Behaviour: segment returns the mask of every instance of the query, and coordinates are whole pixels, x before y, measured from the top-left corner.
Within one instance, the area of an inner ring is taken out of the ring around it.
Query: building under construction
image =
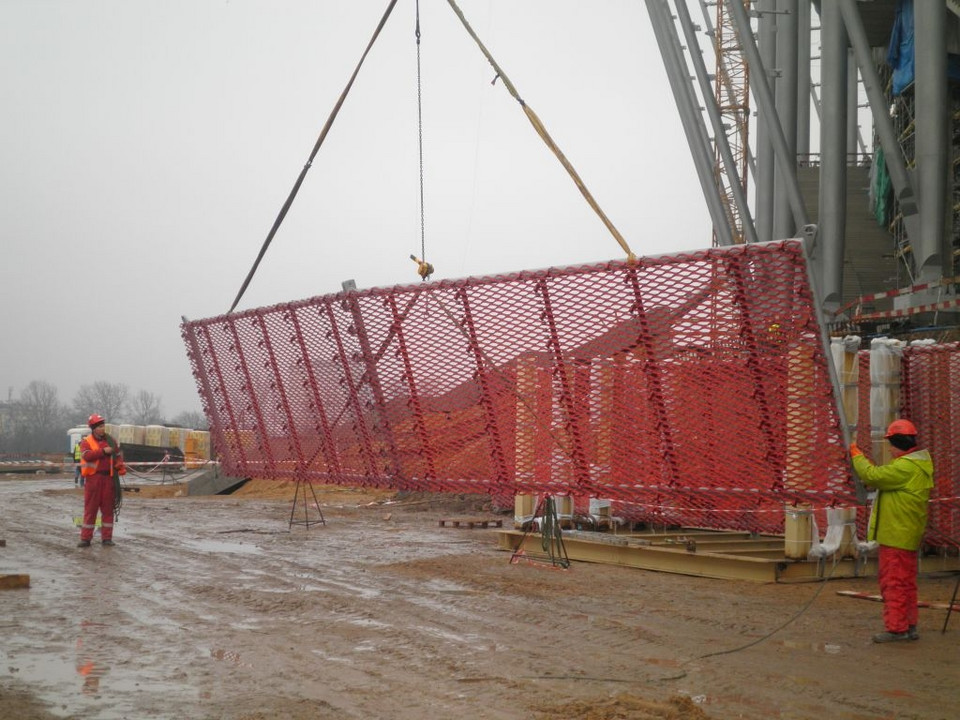
[[[958,81],[960,77],[960,3],[904,0],[809,2],[805,0],[761,0],[726,2],[646,0],[719,246],[801,236],[806,225],[816,225],[812,254],[819,279],[822,307],[833,324],[848,320],[869,333],[935,327],[952,328],[956,321],[955,282],[960,226],[957,166]]]
[[[509,507],[518,494],[568,497],[571,518],[598,523],[593,501],[604,499],[605,516],[630,527],[737,530],[752,538],[782,535],[790,513],[807,513],[823,530],[837,521],[864,538],[867,495],[849,466],[847,445],[853,438],[877,460],[883,460],[882,430],[893,416],[909,416],[921,429],[921,441],[938,460],[927,547],[935,557],[955,556],[960,539],[960,458],[956,452],[958,345],[907,340],[946,334],[954,323],[954,97],[948,41],[957,22],[953,2],[777,0],[706,2],[645,0],[714,226],[714,246],[696,252],[501,275],[344,292],[183,323],[182,332],[217,453],[228,475],[414,490],[488,493]],[[823,551],[857,553],[854,542]],[[883,329],[903,338],[874,338]]]

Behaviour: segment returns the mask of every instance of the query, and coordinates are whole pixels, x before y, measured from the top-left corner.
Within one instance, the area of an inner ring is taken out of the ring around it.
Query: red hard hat
[[[888,438],[894,435],[907,435],[916,436],[918,433],[916,427],[911,421],[904,419],[898,419],[891,422],[884,437]]]
[[[105,419],[101,415],[94,413],[89,416],[88,421],[88,425],[91,429],[98,425],[105,423]]]

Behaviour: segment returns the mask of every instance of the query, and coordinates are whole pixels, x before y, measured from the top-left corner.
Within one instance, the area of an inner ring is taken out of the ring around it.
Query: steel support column
[[[873,62],[871,50],[855,0],[836,0],[848,37],[853,48],[869,102],[875,129],[883,151],[888,172],[902,213],[907,235],[911,240],[919,237],[918,204],[906,166],[901,148],[889,115],[888,106],[880,79]]]
[[[757,126],[756,216],[759,240],[768,241],[773,240],[774,191],[776,172],[776,159],[771,136],[766,123],[761,121]],[[759,63],[753,63],[750,75],[754,96],[758,97],[758,84],[763,82],[771,93],[775,84],[775,77],[771,74],[776,62],[776,0],[758,0],[756,4],[759,12]]]
[[[772,91],[767,83],[759,82],[753,85],[756,98],[760,107],[758,115],[770,134],[778,168],[777,179],[782,182],[784,193],[788,196],[795,226],[800,230],[809,223],[807,211],[801,195],[796,172],[796,154],[790,150],[780,125]],[[764,65],[760,57],[746,10],[738,0],[720,0],[727,3],[736,24],[739,37],[750,65],[759,70],[762,75]]]
[[[822,104],[821,121],[821,153],[819,195],[818,241],[812,253],[821,281],[821,310],[828,311],[838,308],[842,299],[842,279],[846,222],[847,122],[847,39],[836,3],[824,3],[821,7],[821,44],[822,48],[821,77]]]
[[[727,184],[736,206],[736,215],[739,219],[739,223],[734,223],[734,227],[739,224],[743,232],[743,240],[747,242],[757,242],[757,236],[741,177],[728,140],[719,108],[711,85],[695,31],[685,0],[676,0],[677,13],[684,35],[700,89],[713,130],[716,145],[723,163]],[[735,242],[741,239],[734,237]]]
[[[810,88],[811,80],[811,0],[799,0],[797,16],[797,96],[796,115],[797,119],[796,138],[796,152],[799,157],[807,157],[810,152],[810,120],[811,98]]]
[[[848,164],[852,165],[856,164],[856,156],[860,149],[858,141],[859,137],[858,114],[858,69],[852,49],[846,49],[847,56],[846,65],[847,76],[846,99],[847,106],[846,115],[846,152],[848,156]],[[842,21],[835,7],[830,9],[830,13],[842,26]]]
[[[952,247],[945,237],[947,158],[944,148],[949,147],[947,115],[946,34],[946,4],[927,1],[914,2],[915,37],[917,41],[915,45],[916,142],[915,154],[918,189],[921,205],[920,237],[912,241],[918,281],[922,283],[939,279],[948,266],[944,259],[952,258]]]
[[[777,174],[776,182],[774,226],[774,239],[792,238],[801,225],[792,215],[790,201],[786,186],[790,181],[785,176],[789,173],[796,183],[797,157],[797,115],[797,12],[798,0],[778,0],[776,61],[779,73],[774,94],[777,114],[780,122],[787,149],[787,160],[777,157],[778,165],[782,163],[781,172]]]
[[[732,232],[713,173],[712,149],[689,79],[688,71],[677,46],[678,42],[666,0],[646,0],[646,5],[677,107],[711,219],[720,245],[731,245],[733,241]]]

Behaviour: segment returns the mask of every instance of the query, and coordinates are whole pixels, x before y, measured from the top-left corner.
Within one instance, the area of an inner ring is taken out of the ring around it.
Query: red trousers
[[[907,632],[908,627],[917,625],[918,610],[917,605],[917,552],[881,545],[879,549],[879,582],[881,594],[884,602],[883,611],[884,624],[887,631],[897,633]]]
[[[94,534],[98,510],[101,516],[101,540],[112,540],[114,513],[114,483],[112,477],[101,474],[96,474],[86,478],[84,486],[84,502],[83,523],[81,527],[81,540],[90,541]]]

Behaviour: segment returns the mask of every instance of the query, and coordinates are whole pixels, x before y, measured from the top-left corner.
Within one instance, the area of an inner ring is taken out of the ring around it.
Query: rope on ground
[[[310,168],[342,105],[355,80],[364,61],[380,33],[395,5],[398,0],[390,0],[389,4],[365,49],[354,71],[329,116],[321,132],[309,157],[279,213],[251,269],[245,279],[227,314],[232,313],[238,304],[254,275],[265,253],[291,206],[300,188],[307,172]]]
[[[531,124],[568,173],[585,199],[611,233],[625,253],[629,262],[635,261],[636,257],[621,234],[606,215],[592,195],[579,175],[552,138],[537,115],[519,95],[515,87],[476,34],[454,0],[447,0],[468,33],[474,40],[496,73],[494,80],[501,78],[509,93],[518,101]]]
[[[662,681],[670,681],[682,679],[687,676],[687,671],[682,668],[696,661],[713,657],[732,654],[751,648],[765,641],[793,623],[805,614],[822,592],[838,567],[838,563],[835,558],[830,574],[817,581],[821,584],[813,595],[796,613],[781,624],[760,637],[742,645],[727,649],[706,653],[690,659],[681,664],[681,672],[672,676],[658,679]]]

